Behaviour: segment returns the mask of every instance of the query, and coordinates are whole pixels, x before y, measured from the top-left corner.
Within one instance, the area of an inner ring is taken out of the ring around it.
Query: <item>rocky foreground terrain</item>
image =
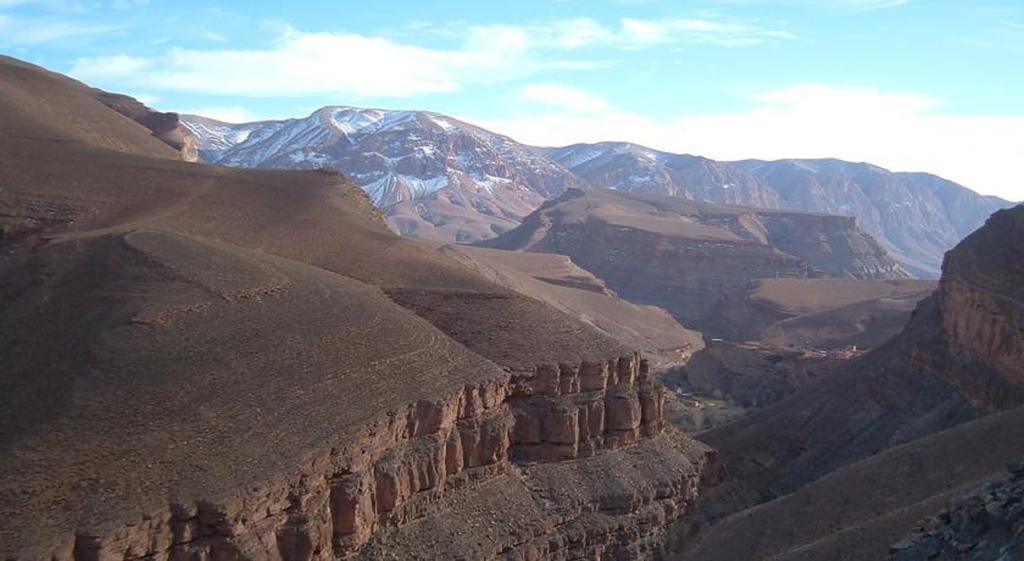
[[[1013,462],[1009,468],[1009,478],[1004,481],[994,482],[985,488],[983,492],[955,502],[951,508],[927,520],[911,534],[890,548],[890,561],[909,561],[933,559],[941,561],[952,560],[1012,560],[1024,557],[1024,464]]]
[[[997,198],[981,196],[956,183],[925,173],[894,173],[870,164],[828,160],[800,160],[720,162],[697,156],[667,153],[627,143],[610,142],[537,149],[462,121],[434,113],[338,107],[325,107],[304,118],[236,124],[225,123],[198,116],[185,116],[182,123],[195,135],[203,158],[208,162],[245,167],[305,169],[326,167],[342,171],[371,194],[394,230],[408,236],[439,241],[471,242],[491,238],[516,226],[522,218],[544,202],[571,188],[599,187],[637,194],[665,195],[700,201],[851,216],[914,276],[937,278],[943,253],[984,222],[990,212],[1013,204]]]
[[[673,521],[687,514],[720,471],[713,450],[666,426],[662,412],[664,393],[635,349],[550,305],[500,286],[442,253],[392,234],[363,191],[332,172],[244,170],[190,163],[180,144],[106,104],[95,89],[6,57],[0,62],[0,386],[0,554],[5,559],[240,559],[263,560],[435,558],[502,559],[638,558],[653,555]]]

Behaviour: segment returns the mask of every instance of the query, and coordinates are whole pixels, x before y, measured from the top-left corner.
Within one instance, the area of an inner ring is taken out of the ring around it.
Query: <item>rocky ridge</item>
[[[96,99],[113,110],[139,123],[151,131],[153,135],[180,153],[183,160],[191,162],[199,162],[199,142],[188,127],[183,124],[179,113],[154,111],[137,100],[129,96],[107,92],[100,90],[94,90]]]
[[[671,195],[702,201],[779,209],[790,209],[856,217],[860,226],[916,276],[937,277],[943,253],[981,225],[993,211],[1013,205],[1009,201],[979,195],[956,183],[926,173],[894,173],[875,165],[834,160],[789,159],[774,161],[749,160],[734,162],[719,162],[696,156],[673,154],[627,143],[604,142],[544,150],[546,154],[592,185],[635,193]]]
[[[302,559],[389,558],[406,551],[415,557],[416,548],[437,552],[419,536],[417,521],[466,515],[445,508],[448,500],[464,501],[475,493],[518,492],[516,504],[499,506],[490,501],[488,513],[478,513],[474,524],[505,525],[506,541],[489,537],[480,557],[465,551],[467,557],[483,559],[566,559],[616,550],[653,552],[658,532],[693,507],[703,479],[714,477],[714,457],[710,449],[664,432],[660,395],[635,355],[606,363],[541,367],[534,372],[470,386],[439,401],[420,401],[389,413],[323,455],[307,458],[298,473],[221,503],[175,503],[103,535],[84,531],[44,556],[68,560],[166,558],[217,559],[225,556],[255,559]],[[618,458],[600,451],[639,446],[631,453],[664,460],[661,448],[641,444],[651,437],[675,453],[671,475],[646,478],[655,488],[597,492],[589,499],[584,492],[573,501],[552,500],[550,493],[567,491],[552,486],[565,469],[607,470]],[[511,506],[554,511],[539,519],[519,520]],[[639,527],[650,542],[645,546],[631,534]],[[599,515],[604,523],[595,526],[586,518]],[[451,531],[444,533],[450,540],[459,534]]]
[[[628,301],[663,307],[682,323],[714,334],[720,323],[716,318],[722,303],[736,291],[745,291],[752,280],[762,278],[806,278],[826,276],[873,279],[906,277],[906,273],[872,239],[856,229],[854,221],[843,217],[771,211],[692,202],[670,197],[630,194],[592,188],[586,192],[573,190],[549,202],[525,219],[521,226],[479,246],[509,250],[563,254],[598,277]],[[795,233],[806,228],[819,232],[818,236],[805,239]]]

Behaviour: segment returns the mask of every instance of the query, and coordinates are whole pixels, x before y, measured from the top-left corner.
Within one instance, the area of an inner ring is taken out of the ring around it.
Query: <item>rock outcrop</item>
[[[1018,242],[1024,238],[1024,206],[994,213],[983,229],[971,235],[955,250],[949,253],[945,263],[937,297],[944,328],[954,354],[981,357],[1003,378],[1015,384],[1024,386],[1024,284],[1024,245]],[[977,397],[981,404],[994,405],[999,398],[996,394]]]
[[[911,561],[926,560],[949,561],[956,560],[965,561],[1012,560],[1024,558],[1024,465],[1016,463],[1009,467],[1010,475],[1008,479],[988,485],[982,493],[958,500],[952,507],[925,521],[913,532],[890,548],[890,561]]]
[[[151,131],[154,136],[179,152],[183,161],[194,162],[199,161],[199,141],[195,136],[182,122],[179,114],[171,112],[164,112],[154,111],[134,98],[121,94],[115,94],[95,89],[95,95],[98,100],[115,111],[139,123]]]

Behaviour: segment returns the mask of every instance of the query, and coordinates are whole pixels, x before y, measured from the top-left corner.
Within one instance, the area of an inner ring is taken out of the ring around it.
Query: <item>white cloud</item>
[[[117,30],[117,26],[111,25],[89,24],[50,18],[16,16],[0,13],[0,45],[33,45],[74,38],[97,35]]]
[[[313,95],[404,97],[454,91],[467,84],[488,83],[512,80],[543,69],[592,69],[595,63],[535,56],[530,36],[523,29],[512,26],[472,27],[458,48],[435,49],[399,43],[390,39],[349,33],[307,33],[287,28],[279,39],[267,48],[242,50],[224,49],[173,49],[158,57],[144,58],[122,55],[77,59],[69,73],[78,79],[125,88],[143,88],[215,95],[252,96],[290,96]]]
[[[589,113],[609,111],[613,108],[602,98],[580,89],[562,85],[546,84],[537,84],[525,87],[522,92],[527,99],[541,103],[548,106],[553,106],[569,112],[580,113]]]
[[[627,45],[636,46],[677,42],[709,44],[723,46],[749,46],[782,40],[794,39],[796,35],[782,30],[764,28],[751,23],[708,19],[685,19],[643,20],[626,18],[621,21],[622,30]]]
[[[595,113],[546,112],[523,118],[480,123],[526,143],[549,146],[606,140],[625,140],[672,152],[699,154],[722,160],[835,157],[855,161],[867,161],[898,171],[928,171],[959,182],[982,193],[999,195],[1012,200],[1024,200],[1024,183],[1019,178],[1019,161],[1024,145],[1024,115],[1007,117],[946,115],[940,112],[940,101],[916,94],[886,92],[868,88],[838,88],[815,84],[806,84],[755,95],[756,107],[748,111],[703,115],[682,115],[662,120],[612,108]]]
[[[907,4],[911,0],[826,0],[826,3],[834,7],[859,11],[867,11],[891,8]]]
[[[864,12],[892,8],[908,4],[912,0],[719,0],[719,2],[733,4],[777,4],[815,7],[852,12]]]
[[[748,46],[793,39],[795,35],[776,26],[767,27],[757,20],[734,19],[710,15],[700,18],[670,18],[655,20],[624,18],[609,24],[587,17],[580,17],[528,25],[481,25],[467,26],[460,24],[439,25],[428,22],[417,22],[412,28],[415,32],[447,37],[466,36],[483,38],[487,44],[498,44],[504,40],[515,53],[529,49],[574,50],[586,47],[603,47],[632,50],[668,44],[711,44],[721,46]]]

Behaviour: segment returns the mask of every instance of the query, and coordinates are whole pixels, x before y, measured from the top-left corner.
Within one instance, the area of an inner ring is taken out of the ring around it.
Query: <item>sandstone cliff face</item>
[[[601,363],[546,365],[502,379],[472,385],[437,401],[420,401],[387,413],[340,446],[305,460],[301,472],[245,490],[228,502],[175,503],[126,525],[100,531],[83,529],[37,559],[92,561],[151,559],[194,560],[246,559],[291,561],[360,558],[405,558],[430,545],[413,522],[438,518],[454,524],[467,514],[462,503],[480,492],[518,492],[511,504],[492,503],[476,522],[491,524],[515,519],[521,509],[547,509],[540,518],[506,528],[504,536],[477,537],[480,556],[448,550],[447,554],[477,559],[563,559],[599,556],[620,549],[627,554],[651,555],[665,526],[692,509],[703,481],[716,478],[713,451],[680,435],[664,434],[661,388],[654,386],[643,361],[636,354]],[[674,462],[670,471],[657,473],[631,492],[601,489],[601,479],[633,478],[616,464],[633,456]],[[557,483],[576,469],[595,470],[596,477],[578,483],[577,489],[562,489]],[[560,501],[549,493],[577,494]],[[601,451],[635,447],[618,455]]]
[[[1024,385],[1024,263],[1024,244],[1019,243],[1024,237],[1024,206],[996,212],[983,228],[965,239],[963,243],[947,255],[938,295],[938,304],[942,312],[942,323],[954,352],[981,357],[1002,376],[1018,385]]]

